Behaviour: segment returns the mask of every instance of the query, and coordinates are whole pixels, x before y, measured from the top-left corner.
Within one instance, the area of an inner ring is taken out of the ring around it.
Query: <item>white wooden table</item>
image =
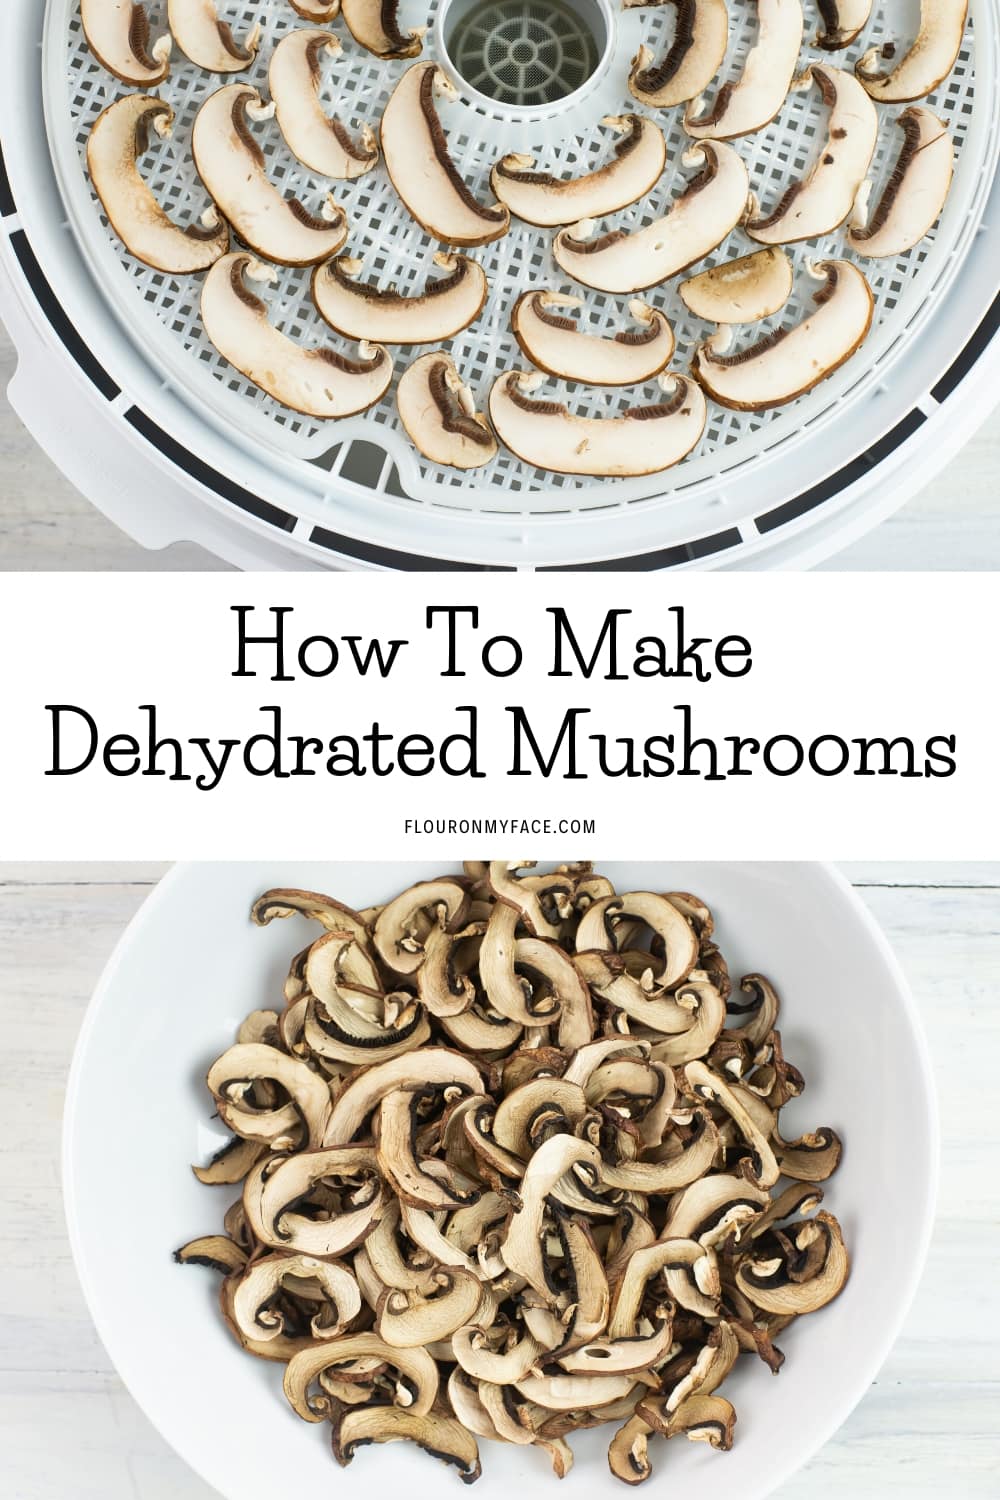
[[[212,1492],[174,1456],[136,1407],[112,1370],[84,1309],[64,1232],[59,1186],[59,1130],[64,1081],[87,997],[117,938],[161,871],[150,866],[0,867],[0,994],[2,998],[0,1109],[0,1494],[7,1500],[211,1500]],[[1000,866],[873,866],[848,868],[892,942],[911,981],[932,1040],[944,1127],[943,1179],[939,1216],[928,1269],[902,1338],[864,1402],[817,1458],[779,1492],[783,1500],[986,1500],[1000,1495],[1000,1169],[1000,1117],[997,1110],[1000,1038]]]
[[[138,547],[80,497],[29,437],[2,395],[15,365],[12,347],[0,325],[0,570],[164,570],[219,569],[225,566],[198,547],[183,544],[155,554]],[[942,475],[873,532],[822,566],[837,570],[992,570],[1000,563],[1000,415],[995,415]]]

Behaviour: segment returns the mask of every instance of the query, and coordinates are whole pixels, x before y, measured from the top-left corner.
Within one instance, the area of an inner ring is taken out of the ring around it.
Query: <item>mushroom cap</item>
[[[355,179],[372,170],[378,162],[379,152],[374,132],[367,125],[362,132],[360,143],[355,142],[341,122],[325,113],[321,97],[322,85],[321,59],[324,52],[336,57],[342,52],[341,43],[334,33],[314,28],[300,28],[287,33],[273,52],[269,70],[269,85],[279,127],[290,150],[303,163],[321,176],[347,180]]]
[[[695,316],[714,323],[753,323],[776,312],[787,302],[792,289],[793,277],[791,261],[781,248],[771,247],[722,263],[680,283],[678,289],[682,301]]]
[[[254,26],[243,43],[237,41],[229,24],[219,19],[216,0],[168,0],[168,23],[174,40],[189,61],[208,72],[227,74],[243,71],[253,62],[259,49],[261,30],[260,24]]]
[[[171,38],[165,34],[150,48],[150,29],[147,7],[132,0],[80,0],[80,18],[89,48],[102,66],[122,82],[140,88],[154,87],[164,82],[170,72]]]
[[[87,158],[91,181],[112,226],[131,254],[147,265],[168,275],[187,275],[205,270],[227,253],[229,242],[228,226],[218,222],[209,230],[196,223],[181,228],[169,218],[138,171],[137,160],[148,148],[151,129],[167,134],[174,120],[173,110],[154,95],[132,94],[118,100],[103,111],[92,128],[87,145]]]
[[[553,243],[554,259],[568,275],[588,286],[608,292],[623,293],[649,289],[695,263],[720,244],[745,215],[750,185],[745,164],[734,149],[723,143],[707,142],[694,145],[683,161],[700,168],[663,216],[635,231],[612,230],[595,238],[587,238],[588,224],[558,232]]]
[[[724,140],[755,132],[771,121],[784,103],[798,60],[804,26],[801,0],[756,0],[758,36],[745,61],[740,77],[735,82],[725,83],[718,89],[712,108],[706,108],[702,98],[695,99],[685,111],[684,128],[688,134],[699,139]]]
[[[558,378],[591,384],[620,386],[644,384],[665,369],[674,353],[674,336],[665,314],[635,299],[629,304],[633,318],[640,324],[639,330],[623,329],[608,338],[587,333],[558,309],[579,306],[578,298],[555,292],[536,290],[522,293],[515,304],[511,319],[512,329],[524,354],[540,369]]]
[[[784,404],[811,389],[841,366],[863,342],[871,325],[874,303],[872,292],[863,274],[850,262],[837,260],[817,264],[816,271],[824,276],[823,285],[815,295],[816,309],[794,327],[768,335],[734,356],[719,352],[711,341],[698,347],[692,369],[696,378],[719,404],[746,411]]]
[[[362,346],[360,359],[353,360],[327,347],[303,349],[270,324],[266,304],[247,287],[247,276],[268,274],[249,254],[237,252],[216,263],[206,281],[202,292],[201,313],[207,334],[221,354],[239,371],[274,398],[291,409],[322,419],[337,419],[366,409],[383,396],[392,379],[392,360],[382,345]]]
[[[604,165],[574,178],[556,179],[550,173],[534,171],[534,159],[516,154],[504,156],[492,170],[490,182],[497,197],[517,217],[536,226],[551,227],[571,224],[583,218],[602,217],[634,203],[654,186],[663,172],[666,159],[666,143],[661,129],[649,117],[633,114],[607,118],[602,122],[620,135],[611,160]]]
[[[458,246],[483,245],[503,236],[509,230],[510,214],[505,205],[484,206],[472,195],[452,160],[436,108],[435,97],[455,98],[455,90],[438,64],[429,61],[415,64],[403,73],[385,107],[379,132],[387,171],[400,200],[426,232],[445,243]]]
[[[196,169],[222,215],[228,220],[241,241],[263,259],[290,266],[310,266],[335,254],[346,238],[347,226],[343,211],[328,199],[325,218],[313,215],[296,199],[285,198],[267,177],[265,157],[251,130],[249,120],[266,114],[257,90],[245,84],[229,84],[209,96],[198,112],[193,129],[192,146]]]
[[[476,413],[474,399],[462,380],[451,357],[442,352],[424,354],[408,366],[401,377],[397,391],[397,405],[401,421],[413,443],[423,455],[435,463],[464,470],[480,468],[492,461],[498,452],[496,441],[484,417]]]
[[[313,298],[319,313],[333,328],[347,337],[372,339],[382,343],[414,345],[437,342],[452,337],[477,319],[485,303],[489,284],[480,263],[464,255],[438,251],[432,259],[446,274],[433,281],[427,281],[421,294],[405,295],[392,288],[382,289],[356,279],[361,263],[348,257],[339,257],[317,268],[313,281]]]

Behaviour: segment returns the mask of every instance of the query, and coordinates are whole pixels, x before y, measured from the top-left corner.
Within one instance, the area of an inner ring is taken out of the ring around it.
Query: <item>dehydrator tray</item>
[[[201,278],[174,280],[135,263],[111,233],[87,179],[84,160],[88,133],[99,112],[126,90],[93,60],[82,37],[77,0],[49,0],[43,49],[46,116],[52,153],[70,225],[114,316],[174,394],[234,442],[268,454],[314,501],[335,486],[368,505],[398,506],[404,532],[419,528],[418,507],[430,507],[459,524],[478,515],[522,520],[601,514],[610,534],[629,506],[656,507],[665,544],[709,531],[724,497],[727,525],[740,520],[740,476],[752,467],[757,477],[771,454],[801,448],[804,483],[841,462],[851,408],[891,380],[892,369],[916,339],[948,340],[933,318],[977,231],[997,159],[998,30],[988,0],[976,0],[956,67],[927,102],[949,125],[956,149],[956,177],[941,221],[924,241],[899,260],[862,262],[877,301],[873,329],[862,349],[835,376],[789,406],[765,413],[734,413],[710,403],[707,430],[693,455],[669,472],[626,480],[574,478],[531,469],[503,451],[489,468],[465,474],[428,463],[412,448],[399,422],[392,393],[366,415],[325,425],[294,414],[262,394],[222,360],[203,333],[198,310]],[[626,86],[629,61],[642,39],[660,53],[674,26],[674,7],[620,11],[599,0],[574,8],[595,33],[596,69],[570,99],[524,107],[491,102],[475,85],[497,86],[480,68],[503,24],[513,37],[531,33],[531,7],[518,0],[494,0],[484,8],[485,36],[450,42],[472,82],[456,78],[463,97],[441,111],[453,154],[472,190],[489,202],[488,172],[500,154],[527,151],[546,169],[565,176],[606,155],[612,138],[598,121],[634,106]],[[495,375],[526,363],[509,329],[510,309],[519,292],[534,286],[557,287],[584,297],[587,332],[602,333],[621,327],[624,300],[574,287],[553,264],[550,233],[515,221],[508,237],[472,252],[490,277],[490,299],[477,323],[446,344],[483,410]],[[381,165],[369,177],[332,185],[352,224],[343,252],[362,258],[364,278],[419,290],[438,246],[408,217]],[[155,143],[142,168],[155,190],[182,221],[199,216],[207,202],[191,161],[190,132],[198,105],[219,82],[176,57],[170,78],[160,92],[178,113],[173,140]],[[788,181],[807,170],[824,124],[816,90],[790,94],[776,121],[758,134],[735,141],[761,202],[772,205]],[[373,59],[334,21],[344,54],[328,66],[328,96],[351,129],[377,122],[389,93],[408,63]],[[308,271],[283,270],[268,296],[274,321],[293,339],[344,347],[310,306]],[[301,20],[285,1],[223,2],[218,10],[240,36],[260,20],[266,37],[255,64],[239,77],[266,91],[271,48]],[[852,47],[831,55],[804,43],[800,63],[823,59],[845,68],[885,37],[905,41],[915,33],[917,6],[908,0],[876,1],[872,21]],[[662,213],[685,178],[679,157],[687,144],[679,109],[654,112],[668,142],[668,170],[651,194],[614,221],[635,228]],[[298,165],[271,121],[259,134],[272,178],[313,206],[332,186]],[[612,414],[632,401],[657,398],[655,385],[638,392],[607,391],[551,381],[542,390],[584,415]],[[673,366],[681,369],[711,328],[688,314],[672,281],[644,296],[669,317],[678,342]],[[811,294],[804,261],[844,254],[843,231],[790,249],[797,280],[789,305],[763,328],[800,319]],[[430,21],[423,56],[439,59],[455,78],[446,40],[457,0],[426,6],[402,0],[402,28]],[[753,3],[730,0],[731,46],[719,80],[736,75],[756,33]],[[879,107],[881,130],[872,172],[879,187],[898,153],[897,108]],[[704,266],[746,254],[753,246],[738,228]],[[349,478],[352,450],[378,451],[365,481]],[[575,57],[536,49],[571,84]],[[423,350],[393,349],[398,373]],[[155,33],[165,25],[165,2],[149,5]],[[806,0],[806,38],[816,34],[818,14]],[[762,331],[760,326],[741,335],[749,343]]]

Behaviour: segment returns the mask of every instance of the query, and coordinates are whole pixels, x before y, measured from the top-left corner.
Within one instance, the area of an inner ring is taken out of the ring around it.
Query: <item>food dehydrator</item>
[[[861,350],[828,381],[774,413],[741,413],[712,406],[701,446],[675,469],[642,479],[578,479],[531,470],[508,454],[472,473],[436,468],[411,447],[389,396],[367,415],[319,424],[281,408],[222,362],[200,327],[198,277],[179,282],[133,263],[107,227],[84,170],[85,139],[99,111],[125,90],[87,52],[76,0],[5,0],[0,71],[0,312],[19,353],[8,399],[41,446],[83,494],[133,538],[151,549],[189,539],[239,567],[516,570],[804,567],[830,555],[869,529],[942,468],[1000,399],[1000,256],[992,229],[1000,223],[1000,49],[999,0],[975,0],[955,70],[927,102],[950,126],[957,152],[953,189],[935,231],[899,260],[863,262],[876,296],[875,325]],[[460,90],[440,117],[467,184],[489,202],[489,167],[504,151],[523,151],[561,176],[607,156],[611,139],[601,118],[628,110],[627,66],[641,39],[662,50],[675,23],[675,6],[626,9],[610,0],[521,0],[401,0],[403,29],[430,20],[422,55],[438,60]],[[314,178],[289,155],[273,122],[259,136],[273,180],[315,206],[332,186],[352,225],[345,252],[362,259],[367,280],[420,289],[437,246],[408,218],[380,165],[371,176],[336,185]],[[551,259],[549,232],[516,223],[509,236],[477,251],[492,287],[482,318],[449,346],[483,411],[493,377],[523,360],[509,330],[511,300],[528,285],[573,289]],[[207,206],[187,149],[195,109],[218,83],[178,57],[162,94],[178,111],[173,141],[156,143],[141,167],[177,218],[190,220]],[[822,134],[821,108],[809,92],[793,94],[768,128],[737,143],[759,197],[772,205],[786,184],[807,170]],[[406,62],[373,59],[334,21],[344,45],[324,84],[349,128],[375,122]],[[807,33],[800,58],[851,67],[866,47],[916,34],[917,0],[876,0],[871,21],[854,46],[831,56],[808,44],[820,24],[815,0],[804,0]],[[286,0],[222,0],[218,12],[242,36],[260,19],[266,41],[245,78],[266,92],[269,47],[301,20]],[[268,294],[273,319],[296,340],[345,348],[311,310],[308,272],[285,270]],[[685,182],[680,109],[657,116],[668,139],[668,171],[650,196],[620,216],[627,228],[651,221]],[[678,369],[710,330],[687,313],[672,282],[647,296],[675,325]],[[546,383],[538,394],[590,415],[615,411],[636,394]],[[803,316],[807,260],[843,253],[843,231],[793,250],[797,291],[768,327]],[[722,77],[735,75],[755,37],[753,0],[730,0],[731,48]],[[893,109],[884,110],[873,172],[883,182],[898,150]],[[586,293],[587,332],[607,332],[619,314],[613,299]],[[753,248],[739,229],[705,264],[715,264]],[[165,29],[165,0],[151,0],[154,35]],[[393,350],[400,371],[420,350]]]

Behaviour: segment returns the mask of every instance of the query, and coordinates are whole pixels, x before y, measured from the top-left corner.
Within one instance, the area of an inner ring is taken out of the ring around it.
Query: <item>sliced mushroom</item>
[[[746,168],[738,154],[726,144],[708,142],[691,147],[682,158],[682,165],[700,168],[663,216],[640,229],[629,231],[616,229],[592,238],[593,225],[586,221],[556,235],[553,245],[554,258],[567,274],[586,285],[608,292],[629,293],[649,288],[688,268],[721,244],[746,213],[750,188]]]
[[[665,1437],[686,1436],[689,1440],[709,1443],[711,1447],[725,1451],[732,1447],[736,1413],[731,1403],[723,1397],[711,1395],[696,1395],[683,1402],[674,1412],[667,1412],[663,1399],[646,1397],[637,1405],[637,1415]]]
[[[472,1061],[458,1053],[442,1047],[421,1049],[418,1058],[403,1057],[373,1066],[356,1075],[339,1094],[332,1108],[325,1136],[325,1145],[345,1144],[353,1140],[367,1118],[385,1095],[397,1088],[420,1084],[454,1089],[456,1098],[465,1092],[476,1093],[482,1091],[483,1075]]]
[[[378,161],[379,151],[375,134],[369,126],[363,126],[359,142],[355,142],[342,123],[325,112],[321,97],[322,82],[321,57],[324,52],[335,58],[342,54],[341,42],[332,32],[303,27],[289,32],[273,51],[269,71],[269,85],[279,127],[290,150],[304,164],[321,176],[338,179],[355,179],[372,170]]]
[[[439,1382],[437,1365],[429,1352],[418,1348],[401,1349],[387,1344],[374,1333],[360,1333],[321,1342],[295,1356],[287,1366],[284,1379],[284,1392],[294,1411],[307,1422],[325,1421],[332,1413],[330,1397],[322,1393],[313,1393],[312,1386],[324,1372],[338,1369],[351,1361],[373,1357],[395,1368],[400,1373],[396,1389],[396,1403],[415,1415],[426,1415],[431,1409],[438,1392]]]
[[[720,1106],[730,1116],[743,1139],[750,1148],[749,1168],[757,1185],[763,1188],[770,1188],[777,1182],[781,1169],[766,1135],[762,1133],[737,1091],[703,1062],[694,1060],[685,1064],[684,1073],[688,1084],[698,1097]]]
[[[739,78],[720,87],[710,108],[702,96],[693,100],[685,113],[684,127],[688,134],[701,139],[725,140],[756,132],[771,121],[784,103],[797,64],[804,26],[801,0],[756,0],[758,36],[745,61]]]
[[[228,75],[244,70],[253,62],[259,49],[262,28],[259,23],[254,25],[243,43],[237,41],[229,24],[219,19],[216,0],[168,0],[168,23],[174,40],[189,61],[205,71]]]
[[[651,50],[643,44],[633,59],[628,80],[629,90],[640,102],[654,108],[666,108],[695,99],[710,85],[724,60],[728,44],[728,14],[725,0],[671,0],[677,13],[673,39],[663,59],[657,63]]]
[[[265,1148],[262,1143],[234,1137],[214,1155],[205,1167],[194,1166],[192,1170],[199,1181],[206,1185],[231,1185],[241,1182],[259,1158]]]
[[[376,1317],[376,1328],[380,1337],[393,1347],[421,1347],[449,1338],[475,1317],[483,1296],[483,1285],[475,1275],[458,1266],[434,1273],[433,1284],[427,1291],[388,1288],[379,1301]]]
[[[791,262],[780,248],[769,248],[721,264],[680,283],[678,289],[682,301],[695,316],[714,323],[753,323],[776,312],[787,302],[792,289],[793,277]]]
[[[842,1153],[842,1143],[836,1132],[827,1126],[816,1132],[807,1134],[793,1141],[785,1141],[776,1135],[774,1139],[774,1151],[782,1175],[801,1182],[814,1183],[827,1180],[839,1166]]]
[[[131,254],[145,264],[168,275],[186,275],[205,270],[226,254],[229,242],[228,227],[216,221],[210,229],[195,223],[182,228],[169,218],[138,171],[137,161],[149,148],[151,127],[160,136],[170,136],[174,117],[173,109],[154,96],[135,94],[120,99],[103,111],[93,126],[86,149],[90,178],[112,227]]]
[[[170,65],[171,37],[165,34],[150,48],[150,27],[146,6],[131,0],[80,0],[80,18],[89,48],[102,66],[125,84],[148,88],[158,86],[168,77]]]
[[[344,212],[329,195],[321,217],[313,216],[297,198],[285,199],[267,176],[265,156],[250,127],[250,120],[270,118],[274,106],[264,106],[257,90],[244,84],[230,84],[211,95],[201,107],[195,121],[192,144],[196,168],[212,198],[241,241],[262,258],[289,266],[310,266],[335,254],[346,238],[347,226]]]
[[[874,304],[872,292],[863,274],[848,261],[817,262],[815,273],[823,282],[814,299],[817,309],[792,328],[779,329],[735,354],[725,353],[728,337],[717,335],[698,348],[692,368],[695,377],[718,403],[738,410],[759,410],[791,401],[831,375],[861,346],[871,325]]]
[[[848,217],[873,156],[878,136],[878,116],[869,96],[852,75],[830,65],[811,64],[792,87],[806,90],[815,81],[829,112],[826,137],[806,178],[789,186],[769,214],[747,221],[746,233],[760,243],[778,245],[818,237],[832,232]]]
[[[446,274],[437,280],[426,283],[422,294],[405,295],[391,287],[384,289],[356,280],[363,262],[343,255],[316,269],[313,282],[313,297],[319,313],[336,330],[350,338],[368,338],[391,344],[414,344],[435,343],[450,338],[473,322],[483,309],[488,289],[487,276],[477,261],[463,255],[437,251],[432,259]]]
[[[290,0],[293,9],[306,20],[325,23],[334,19],[339,13],[341,8],[340,0]]]
[[[498,450],[496,442],[485,418],[477,413],[472,393],[462,380],[451,357],[440,351],[423,355],[406,368],[397,388],[397,405],[401,421],[412,442],[425,457],[441,465],[466,470],[480,468],[494,459]]]
[[[177,1263],[203,1266],[220,1272],[224,1275],[241,1271],[247,1264],[247,1252],[226,1235],[210,1235],[193,1240],[174,1253],[174,1259]]]
[[[400,31],[398,22],[399,0],[341,0],[343,17],[354,39],[374,55],[384,58],[401,59],[417,56],[422,48],[422,39],[427,27],[415,28],[405,34]]]
[[[377,1172],[377,1160],[373,1148],[349,1146],[298,1152],[286,1158],[278,1157],[254,1167],[246,1182],[243,1201],[247,1221],[259,1241],[274,1248],[317,1257],[338,1257],[351,1251],[366,1238],[381,1214],[386,1194]],[[303,1209],[306,1201],[318,1184],[345,1183],[338,1195],[346,1201],[339,1211],[313,1217]]]
[[[679,462],[696,446],[704,430],[707,412],[703,397],[691,380],[671,372],[658,378],[665,399],[655,404],[629,408],[619,417],[587,418],[574,415],[562,403],[538,400],[532,394],[545,377],[515,370],[497,379],[490,394],[490,415],[499,439],[519,458],[537,468],[561,473],[603,476],[625,476],[659,472]]]
[[[839,50],[848,46],[854,41],[867,24],[872,8],[872,0],[816,0],[822,23],[821,29],[814,39],[814,45],[828,51]]]
[[[611,161],[596,170],[574,178],[556,179],[550,173],[535,171],[533,157],[517,153],[504,156],[492,170],[490,182],[497,197],[518,219],[542,227],[566,226],[580,219],[604,217],[637,201],[654,186],[662,174],[666,159],[666,143],[661,129],[648,117],[633,114],[607,117],[601,123],[620,135]]]
[[[463,1483],[470,1484],[480,1477],[481,1469],[478,1446],[475,1437],[459,1419],[444,1412],[433,1411],[422,1414],[398,1407],[364,1407],[345,1411],[334,1424],[333,1450],[337,1462],[343,1466],[350,1464],[358,1447],[373,1443],[378,1444],[401,1440],[412,1441],[434,1457],[457,1468]]]
[[[253,1135],[254,1111],[244,1102],[252,1084],[259,1079],[272,1080],[287,1091],[292,1103],[273,1112],[283,1118],[290,1112],[292,1119],[302,1124],[309,1143],[315,1145],[322,1138],[330,1111],[329,1085],[304,1063],[272,1047],[261,1044],[235,1044],[214,1063],[207,1076],[207,1087],[215,1096],[220,1116],[237,1133],[252,1139],[273,1139],[269,1134]]]
[[[919,31],[908,51],[888,71],[879,66],[879,60],[893,61],[899,49],[891,41],[869,49],[856,64],[855,70],[863,85],[876,101],[884,103],[905,103],[924,97],[938,87],[952,70],[962,45],[968,8],[967,0],[921,0]]]
[[[576,1165],[588,1165],[596,1176],[600,1174],[601,1158],[595,1146],[567,1135],[557,1135],[543,1142],[533,1155],[521,1183],[521,1206],[512,1216],[501,1250],[502,1258],[509,1269],[525,1279],[543,1299],[551,1296],[551,1288],[546,1276],[543,1225],[546,1201],[561,1179]]]
[[[636,1485],[650,1478],[653,1471],[648,1452],[648,1438],[652,1429],[642,1418],[633,1414],[618,1430],[612,1440],[608,1452],[609,1466],[613,1475],[627,1484]]]
[[[226,1315],[238,1337],[258,1343],[276,1339],[285,1333],[285,1318],[275,1304],[283,1288],[301,1281],[313,1282],[321,1295],[312,1320],[313,1336],[327,1338],[338,1337],[361,1310],[361,1297],[354,1275],[342,1264],[303,1255],[269,1254],[238,1270],[230,1279],[223,1302]],[[334,1311],[334,1323],[321,1321],[320,1309],[325,1305]]]
[[[464,885],[456,880],[445,877],[434,881],[418,882],[382,908],[375,925],[373,936],[376,949],[385,964],[397,973],[404,976],[415,973],[421,966],[424,952],[422,938],[434,923],[444,926],[447,931],[456,931],[465,920],[468,908],[468,897]]]
[[[385,108],[380,129],[382,148],[389,176],[402,202],[426,232],[447,244],[462,246],[483,245],[507,234],[511,217],[505,205],[484,206],[472,195],[453,162],[435,104],[436,96],[449,100],[457,98],[457,92],[441,68],[434,62],[421,62],[409,68],[399,80]]]
[[[761,1241],[756,1242],[753,1257],[740,1263],[736,1276],[737,1287],[755,1306],[766,1312],[797,1315],[814,1311],[830,1302],[842,1291],[849,1275],[849,1261],[838,1221],[831,1215],[821,1210],[814,1218],[795,1226],[784,1237],[788,1252],[772,1258],[762,1258]],[[803,1265],[809,1266],[805,1275]]]
[[[947,127],[938,117],[925,108],[911,105],[898,116],[895,123],[903,131],[903,143],[891,174],[875,206],[869,214],[869,202],[873,184],[867,181],[859,192],[847,237],[847,245],[858,254],[868,258],[895,257],[910,249],[929,232],[943,209],[951,184],[953,169],[953,146]]]
[[[283,920],[295,915],[301,915],[318,922],[328,931],[347,932],[363,946],[368,940],[368,930],[362,917],[359,913],[328,896],[319,893],[289,888],[276,888],[265,893],[254,904],[250,913],[252,922],[259,926],[266,926],[273,920]]]
[[[684,1189],[672,1199],[661,1237],[665,1239],[694,1239],[712,1248],[734,1231],[739,1235],[741,1227],[755,1220],[770,1202],[769,1195],[747,1179],[729,1174],[718,1174],[705,1177]]]
[[[665,369],[674,352],[674,334],[664,314],[636,298],[629,303],[629,311],[641,328],[637,331],[624,329],[607,338],[586,333],[558,309],[576,308],[582,305],[580,297],[549,291],[527,291],[519,297],[512,312],[512,329],[523,352],[536,366],[555,377],[598,385],[638,385],[648,381]]]
[[[382,397],[392,380],[392,361],[384,346],[361,344],[357,361],[327,347],[307,349],[293,342],[270,323],[266,304],[248,287],[248,280],[263,285],[276,279],[274,268],[255,261],[251,255],[239,252],[227,256],[214,267],[205,284],[200,305],[206,333],[220,353],[249,380],[288,408],[321,419],[338,419],[366,409]]]

